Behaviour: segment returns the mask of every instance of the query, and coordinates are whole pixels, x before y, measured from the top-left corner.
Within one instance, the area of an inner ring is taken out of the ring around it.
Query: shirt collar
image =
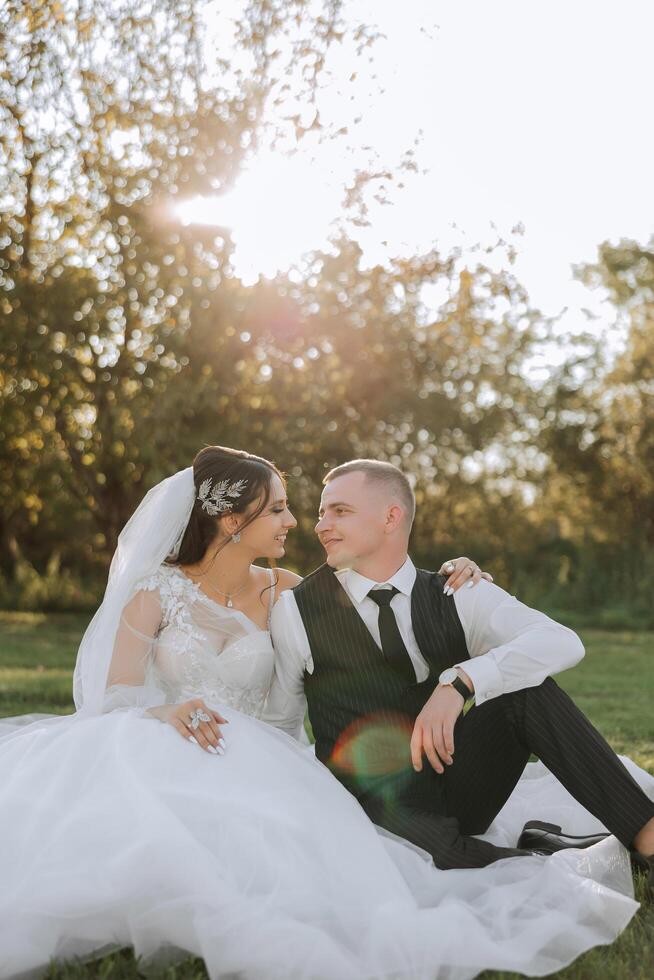
[[[371,589],[387,584],[393,586],[404,595],[410,596],[416,577],[416,568],[408,556],[406,561],[394,575],[384,582],[379,582],[370,579],[351,569],[343,569],[336,572],[336,576],[342,584],[346,586],[348,592],[355,603],[360,604]]]

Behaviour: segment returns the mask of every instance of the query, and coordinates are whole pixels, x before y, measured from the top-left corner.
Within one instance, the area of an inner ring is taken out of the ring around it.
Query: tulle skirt
[[[226,755],[213,757],[185,740],[171,727],[130,708],[91,718],[76,716],[34,723],[19,736],[0,737],[0,977],[39,976],[52,958],[89,957],[130,945],[150,970],[192,954],[203,958],[211,978],[331,980],[469,978],[488,967],[542,975],[560,968],[594,945],[612,942],[636,912],[627,853],[613,837],[585,851],[566,851],[552,857],[508,858],[482,870],[438,871],[424,852],[374,828],[356,802],[310,752],[279,731],[216,703],[228,719]],[[541,765],[531,765],[486,837],[513,846],[525,820],[535,816],[584,833],[599,826]],[[654,779],[632,765],[632,772],[653,798]]]

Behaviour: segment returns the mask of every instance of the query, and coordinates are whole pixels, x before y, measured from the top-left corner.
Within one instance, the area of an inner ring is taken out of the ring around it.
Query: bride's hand
[[[224,755],[225,743],[220,726],[229,722],[222,715],[206,706],[202,699],[193,699],[182,703],[171,705],[165,705],[156,709],[151,709],[151,713],[161,720],[170,724],[185,738],[197,744],[210,753]],[[197,727],[192,727],[192,717],[197,710],[208,720],[199,720]]]
[[[437,574],[449,576],[444,587],[445,595],[451,595],[466,583],[470,587],[477,584],[482,578],[493,583],[493,576],[486,572],[482,572],[475,562],[465,556],[444,562]]]

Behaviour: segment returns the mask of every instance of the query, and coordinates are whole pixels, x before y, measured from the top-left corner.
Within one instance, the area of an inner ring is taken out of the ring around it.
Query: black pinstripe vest
[[[408,742],[415,718],[436,686],[441,670],[469,658],[463,629],[453,599],[443,594],[444,576],[418,569],[411,597],[412,626],[418,646],[430,669],[427,681],[407,686],[387,663],[332,569],[325,564],[308,576],[293,591],[308,638],[314,665],[313,673],[305,673],[304,682],[310,720],[316,742],[316,754],[356,796],[365,791],[377,778],[400,769],[408,775]]]

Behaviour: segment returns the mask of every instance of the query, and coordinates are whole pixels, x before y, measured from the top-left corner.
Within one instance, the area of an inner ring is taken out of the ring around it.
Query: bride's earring
[[[231,539],[233,543],[239,543],[241,539],[241,535],[240,532],[237,532],[232,535]]]

